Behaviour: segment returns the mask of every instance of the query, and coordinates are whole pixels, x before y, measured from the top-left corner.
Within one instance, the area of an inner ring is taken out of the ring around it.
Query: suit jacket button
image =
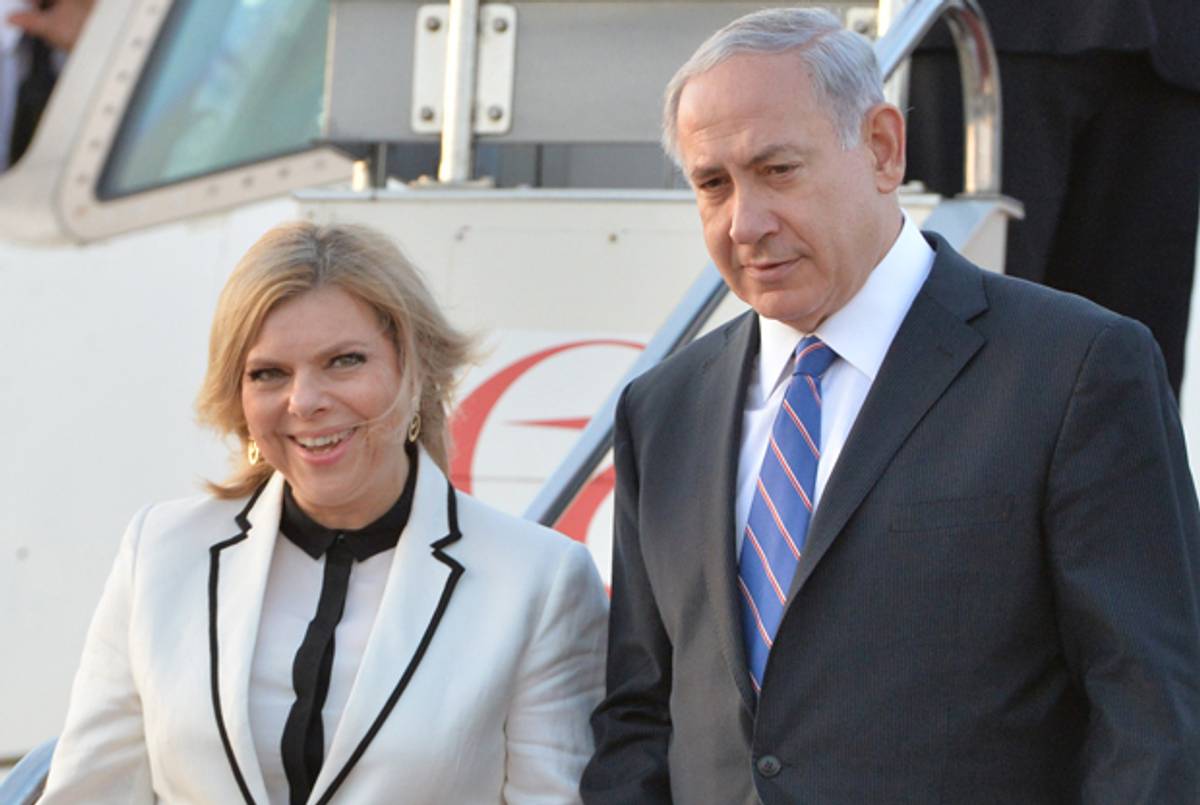
[[[782,769],[782,764],[776,756],[768,754],[761,757],[756,761],[756,766],[759,773],[768,778],[771,778],[779,774]]]

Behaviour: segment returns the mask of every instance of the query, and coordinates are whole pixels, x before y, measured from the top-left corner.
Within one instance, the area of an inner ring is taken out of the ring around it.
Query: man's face
[[[895,240],[901,220],[892,192],[903,174],[903,123],[890,107],[878,107],[866,115],[862,144],[845,151],[828,112],[817,99],[806,70],[794,53],[778,54],[744,54],[733,57],[687,82],[681,95],[677,117],[678,147],[686,175],[695,191],[708,251],[732,291],[759,313],[809,333],[852,298]],[[899,173],[895,172],[895,143],[880,142],[878,114],[884,108],[883,138],[899,136]]]

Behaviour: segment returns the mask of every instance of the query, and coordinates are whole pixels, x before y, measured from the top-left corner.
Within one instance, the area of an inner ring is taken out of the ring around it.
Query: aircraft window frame
[[[324,0],[225,0],[220,9],[214,0],[175,0],[165,16],[122,115],[97,183],[96,196],[105,201],[310,150],[319,135],[330,5]],[[290,78],[286,83],[275,80],[281,72]]]
[[[350,180],[352,161],[329,148],[320,147],[240,165],[115,198],[102,198],[98,193],[100,177],[143,70],[169,14],[182,0],[129,0],[124,10],[111,1],[110,9],[99,3],[92,15],[105,12],[123,16],[115,42],[108,47],[106,63],[83,118],[59,180],[56,202],[58,222],[69,238],[84,242],[286,194],[296,189]]]

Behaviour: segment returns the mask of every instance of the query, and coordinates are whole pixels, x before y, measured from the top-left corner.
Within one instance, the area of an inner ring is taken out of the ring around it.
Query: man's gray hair
[[[818,8],[778,8],[758,11],[739,18],[710,36],[679,69],[667,85],[664,99],[662,143],[667,154],[682,167],[678,149],[677,115],[681,94],[688,81],[708,71],[733,56],[741,54],[773,54],[787,51],[795,53],[809,72],[817,99],[828,111],[843,147],[849,149],[859,144],[863,118],[870,108],[884,100],[880,70],[871,43],[860,35],[844,28],[834,13]]]

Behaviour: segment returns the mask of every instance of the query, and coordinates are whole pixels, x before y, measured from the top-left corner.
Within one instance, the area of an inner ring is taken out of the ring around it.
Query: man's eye
[[[246,372],[250,381],[258,383],[267,382],[281,378],[283,374],[282,370],[275,368],[260,368]]]
[[[361,353],[356,352],[339,355],[333,358],[331,362],[331,366],[337,368],[345,368],[360,365],[366,362],[366,356]]]
[[[712,191],[719,190],[724,184],[724,178],[720,177],[715,177],[703,181],[697,185],[700,190],[711,192]]]
[[[788,164],[775,164],[767,166],[767,172],[772,175],[786,175],[792,173],[798,166],[789,162]]]

